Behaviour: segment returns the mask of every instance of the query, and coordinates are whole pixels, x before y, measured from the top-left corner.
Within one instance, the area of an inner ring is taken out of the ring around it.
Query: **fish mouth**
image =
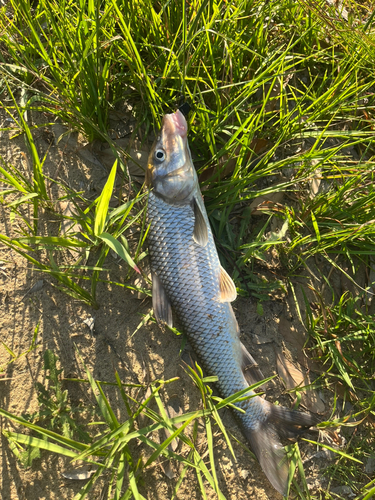
[[[170,114],[166,114],[163,118],[162,128],[164,132],[168,135],[178,135],[184,139],[187,137],[187,123],[185,117],[178,109],[175,113]]]

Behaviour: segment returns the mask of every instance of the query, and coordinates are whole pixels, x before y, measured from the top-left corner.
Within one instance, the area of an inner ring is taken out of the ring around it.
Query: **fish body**
[[[191,343],[207,371],[218,376],[218,386],[221,392],[229,395],[248,386],[240,368],[241,358],[240,342],[237,331],[237,323],[230,303],[221,301],[221,292],[219,284],[221,268],[211,231],[208,225],[208,242],[203,248],[193,240],[194,224],[194,211],[190,205],[174,205],[167,203],[151,192],[148,201],[148,216],[151,223],[149,234],[149,247],[153,273],[162,284],[163,288]]]
[[[240,340],[238,325],[230,302],[236,298],[236,290],[233,282],[220,263],[189,149],[187,141],[187,123],[181,111],[164,116],[161,129],[150,154],[146,179],[150,189],[148,204],[149,244],[153,285],[153,306],[157,322],[173,326],[172,308],[204,368],[210,374],[218,377],[216,384],[221,396],[225,398],[264,378],[259,368]],[[274,406],[257,395],[247,400],[235,404],[246,412],[234,412],[250,445],[272,485],[283,495],[287,494],[288,466],[284,449],[279,441],[279,435],[290,437],[316,423],[316,419],[308,414]]]

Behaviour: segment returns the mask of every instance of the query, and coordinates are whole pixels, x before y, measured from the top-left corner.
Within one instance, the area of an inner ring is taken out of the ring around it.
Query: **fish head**
[[[161,128],[151,150],[148,161],[148,166],[146,174],[146,183],[148,187],[152,187],[155,193],[160,196],[166,201],[170,203],[186,203],[190,201],[198,183],[197,175],[193,165],[187,139],[187,123],[183,114],[179,110],[174,113],[164,115]]]

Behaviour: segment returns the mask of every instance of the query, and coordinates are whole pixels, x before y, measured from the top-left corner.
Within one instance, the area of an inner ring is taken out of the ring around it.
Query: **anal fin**
[[[194,196],[193,203],[193,207],[195,220],[193,236],[194,241],[199,245],[203,247],[207,245],[208,239],[208,234],[207,223],[205,219],[201,209],[195,197]]]
[[[255,360],[247,350],[245,346],[241,342],[242,357],[242,361],[241,366],[243,374],[248,384],[252,385],[265,379],[263,374]]]
[[[152,272],[152,298],[154,314],[156,319],[158,323],[165,324],[171,327],[173,326],[173,321],[171,304],[160,279],[156,273]]]

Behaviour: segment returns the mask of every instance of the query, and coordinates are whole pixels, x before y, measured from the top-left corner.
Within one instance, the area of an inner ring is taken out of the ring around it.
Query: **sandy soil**
[[[153,322],[142,327],[132,336],[142,318],[152,308],[150,299],[139,299],[128,290],[100,283],[98,290],[99,310],[94,310],[67,296],[53,286],[53,280],[37,271],[16,253],[3,246],[0,249],[0,339],[17,354],[24,352],[30,345],[34,330],[39,323],[38,346],[31,353],[10,364],[9,353],[0,344],[0,362],[5,378],[0,379],[0,407],[17,415],[38,410],[35,381],[43,382],[43,352],[50,348],[58,355],[64,377],[85,377],[84,369],[77,355],[76,346],[86,365],[98,380],[115,381],[114,371],[117,370],[123,382],[145,383],[155,378],[180,377],[179,381],[172,384],[162,393],[165,400],[176,395],[185,411],[200,407],[199,394],[182,368],[179,354],[181,339],[170,332],[161,332]],[[280,296],[263,304],[264,316],[257,315],[255,300],[241,298],[233,305],[241,330],[241,339],[260,365],[265,376],[276,375],[276,352],[289,361],[298,361],[308,367],[319,369],[308,362],[302,351],[305,335],[290,294]],[[0,490],[2,500],[41,499],[72,499],[85,482],[63,478],[62,473],[74,469],[68,459],[45,452],[26,469],[16,460],[7,440],[2,434],[0,457]],[[76,136],[57,145],[50,128],[37,130],[35,134],[38,150],[43,154],[48,150],[45,168],[48,175],[66,181],[72,188],[84,190],[86,195],[97,197],[106,178],[106,172],[99,164],[82,158]],[[237,443],[233,444],[237,458],[235,463],[221,435],[216,432],[215,443],[220,488],[228,499],[280,500],[281,496],[271,487],[257,463]],[[148,469],[140,489],[145,498],[163,500],[171,497],[176,479],[167,479],[160,465]],[[0,139],[0,154],[23,172],[28,170],[27,153],[23,137],[9,139],[11,132],[2,132]],[[85,422],[95,419],[88,410],[96,405],[94,397],[84,384],[64,383],[69,392],[69,400],[73,406],[87,409],[81,412],[80,421]],[[178,493],[180,499],[200,499],[201,495],[195,474],[189,471]],[[267,398],[291,407],[291,397],[285,394],[283,385],[278,377],[267,388]],[[109,272],[103,278],[123,282],[127,266],[110,255],[105,265]],[[9,211],[4,205],[0,205],[0,232],[9,236],[15,235],[18,229],[17,222],[10,220]],[[312,488],[318,487],[324,482],[319,471],[322,463],[306,462],[306,473]],[[106,389],[106,393],[119,420],[126,420],[125,409],[116,389]],[[222,416],[229,430],[242,442],[243,438],[229,411],[225,410]],[[103,477],[88,498],[105,498],[108,477]],[[55,230],[59,223],[44,213],[43,231]],[[3,417],[0,421],[1,430],[14,430],[20,428]],[[327,412],[331,406],[328,396],[320,394],[323,412]],[[25,295],[37,281],[43,279],[45,284],[39,291]],[[317,451],[303,443],[301,448],[305,458]],[[95,327],[93,335],[83,320],[95,317]],[[304,314],[301,287],[296,281],[296,291]],[[199,447],[203,454],[207,446],[202,432]],[[318,439],[317,430],[307,434],[311,439]],[[7,125],[5,113],[1,112],[1,124]],[[146,456],[150,452],[139,446],[139,453]],[[208,498],[215,498],[214,494],[208,488]],[[178,471],[180,467],[173,464],[172,468]]]

